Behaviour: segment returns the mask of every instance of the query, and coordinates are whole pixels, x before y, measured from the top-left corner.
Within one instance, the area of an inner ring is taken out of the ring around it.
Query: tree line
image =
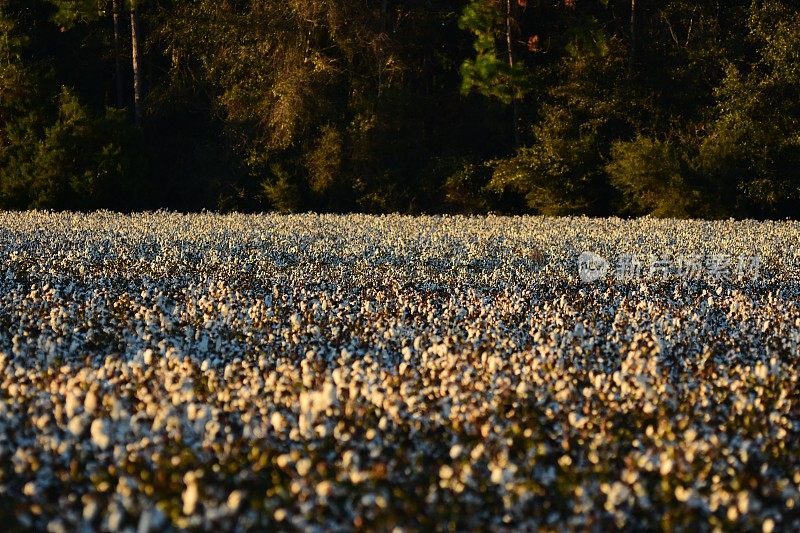
[[[0,208],[233,210],[259,211],[524,213],[639,216],[797,218],[800,213],[800,6],[781,0],[0,0]]]

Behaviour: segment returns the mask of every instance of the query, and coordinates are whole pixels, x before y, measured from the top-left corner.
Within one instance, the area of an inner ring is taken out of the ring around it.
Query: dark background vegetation
[[[0,0],[0,208],[238,210],[405,212],[524,212],[562,214],[783,218],[800,215],[800,9],[796,2],[773,0],[452,0],[138,0]]]

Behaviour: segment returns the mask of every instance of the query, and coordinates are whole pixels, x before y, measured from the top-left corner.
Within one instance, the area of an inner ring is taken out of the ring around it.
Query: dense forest
[[[800,216],[800,7],[793,1],[769,0],[0,0],[0,208],[233,210],[509,213],[783,218]]]

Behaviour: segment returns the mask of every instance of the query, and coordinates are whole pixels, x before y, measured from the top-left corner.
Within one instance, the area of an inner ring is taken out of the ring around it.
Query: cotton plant
[[[164,212],[131,215],[29,212],[0,214],[0,516],[10,526],[48,530],[259,529],[577,529],[638,528],[786,530],[800,529],[800,406],[797,394],[800,329],[800,264],[795,253],[800,227],[796,222],[636,220],[574,218],[180,214]],[[584,251],[607,262],[605,276],[582,280],[578,261]],[[682,259],[702,257],[699,270],[684,276]],[[758,259],[758,269],[737,272],[737,258]],[[633,256],[645,263],[636,277],[623,268]],[[669,261],[669,273],[647,266],[649,261]]]

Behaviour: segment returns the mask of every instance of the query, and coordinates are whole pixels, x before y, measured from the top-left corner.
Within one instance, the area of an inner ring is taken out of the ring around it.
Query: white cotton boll
[[[79,391],[71,391],[66,395],[65,404],[65,411],[67,416],[71,418],[74,417],[78,410],[83,405]]]
[[[449,455],[451,459],[456,459],[461,456],[461,455],[463,451],[463,446],[459,444],[455,444],[457,445],[452,446],[450,450]]]
[[[35,417],[33,420],[35,427],[41,431],[45,431],[47,428],[51,420],[50,415],[46,414],[41,415],[43,416]]]
[[[373,390],[370,396],[370,401],[377,407],[382,409],[384,401],[386,396],[382,392],[377,390]]]
[[[500,484],[504,482],[505,472],[503,468],[497,465],[493,465],[495,466],[491,466],[490,473],[491,471],[490,477],[491,481],[496,484]]]
[[[234,512],[239,509],[244,499],[244,493],[239,490],[233,490],[229,495],[226,502],[228,509]]]
[[[307,414],[312,412],[312,408],[314,404],[314,398],[311,392],[306,391],[302,391],[299,396],[299,401],[300,409],[301,413]]]
[[[317,494],[322,500],[326,500],[333,492],[333,484],[329,481],[325,480],[317,484],[315,490]]]
[[[737,507],[740,513],[743,515],[747,514],[750,508],[751,504],[749,493],[745,491],[740,491],[737,496]]]
[[[76,437],[81,437],[84,433],[88,425],[88,418],[84,415],[76,415],[70,418],[68,425],[68,430]]]
[[[91,423],[90,432],[93,443],[100,448],[106,450],[109,446],[111,441],[110,434],[110,426],[107,420],[103,419],[96,419]]]
[[[452,478],[454,474],[454,472],[452,468],[448,465],[442,465],[439,470],[439,477],[443,480],[448,480]]]
[[[298,474],[302,477],[306,476],[310,471],[312,467],[312,462],[307,458],[302,458],[296,462],[295,467]]]
[[[89,414],[93,414],[99,405],[99,401],[97,395],[93,391],[89,391],[86,395],[84,402],[84,407],[85,411]]]
[[[414,349],[418,352],[422,351],[424,339],[420,336],[416,336],[414,340],[413,345]],[[410,358],[410,354],[406,359],[407,360],[411,359]]]
[[[337,387],[344,387],[345,383],[345,370],[341,367],[340,367],[333,370],[331,375],[334,383]]]
[[[575,412],[570,412],[568,416],[568,420],[571,426],[576,427],[574,428],[580,429],[584,427],[588,421],[588,418],[582,416]]]
[[[92,521],[97,515],[99,511],[99,506],[97,502],[94,498],[87,498],[87,500],[84,504],[82,515],[85,521]]]
[[[337,397],[336,388],[334,384],[326,380],[321,391],[314,394],[313,403],[313,411],[317,414],[322,414],[337,403]]]
[[[298,417],[298,423],[297,428],[300,434],[300,435],[307,436],[312,433],[313,425],[313,420],[311,417],[310,413],[302,412]]]
[[[197,481],[197,474],[194,472],[188,472],[184,477],[185,490],[182,493],[182,510],[184,515],[191,515],[195,512],[200,496],[199,487]]]
[[[666,476],[671,473],[674,465],[673,459],[665,457],[660,460],[659,471],[662,476]]]
[[[280,433],[286,428],[286,423],[285,419],[282,414],[278,412],[274,412],[270,418],[270,423],[272,427],[275,432]]]
[[[38,492],[38,488],[35,482],[30,481],[26,483],[23,488],[23,494],[29,497],[35,496]]]

